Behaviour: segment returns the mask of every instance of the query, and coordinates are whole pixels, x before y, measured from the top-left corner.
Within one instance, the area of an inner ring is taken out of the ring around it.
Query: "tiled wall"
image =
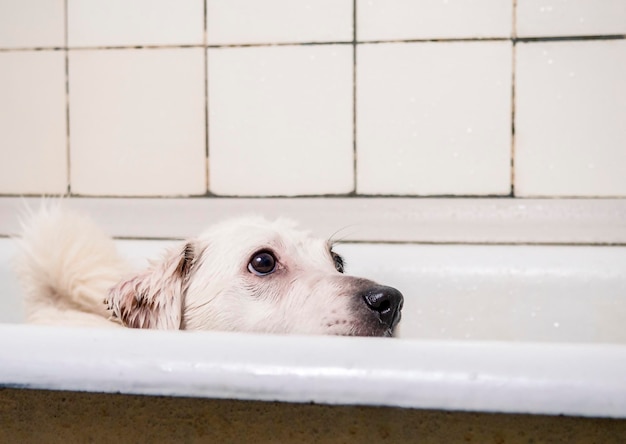
[[[0,0],[0,195],[73,193],[94,196],[159,196],[220,195],[233,196],[312,195],[599,196],[626,196],[626,0]]]

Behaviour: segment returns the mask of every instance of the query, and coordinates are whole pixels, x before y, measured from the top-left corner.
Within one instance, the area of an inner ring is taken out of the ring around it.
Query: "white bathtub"
[[[0,386],[279,401],[392,406],[429,409],[592,416],[626,418],[626,247],[615,245],[545,245],[405,244],[360,243],[340,245],[350,273],[366,276],[400,288],[405,295],[405,310],[397,339],[275,336],[208,332],[204,333],[52,328],[21,325],[19,290],[7,267],[14,250],[9,238],[0,239]],[[139,262],[172,241],[149,240],[119,240],[120,250]],[[5,232],[12,226],[5,220]]]

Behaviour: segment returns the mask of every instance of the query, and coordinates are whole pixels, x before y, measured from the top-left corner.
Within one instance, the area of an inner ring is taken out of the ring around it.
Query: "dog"
[[[66,209],[59,204],[45,207],[24,222],[22,235],[17,238],[18,248],[16,271],[24,292],[28,322],[63,325],[102,326],[176,330],[214,330],[268,333],[318,334],[364,336],[391,336],[401,317],[404,296],[396,289],[366,279],[344,275],[344,259],[333,250],[332,242],[317,238],[297,228],[295,223],[286,219],[271,221],[258,217],[240,218],[216,224],[198,236],[184,241],[166,250],[160,259],[152,261],[146,270],[135,270],[117,253],[114,242],[86,216]]]

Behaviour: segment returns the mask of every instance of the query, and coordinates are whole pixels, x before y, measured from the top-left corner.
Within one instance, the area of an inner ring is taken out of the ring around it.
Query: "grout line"
[[[353,43],[352,47],[353,51],[353,121],[353,192],[356,195],[358,191],[357,167],[358,163],[357,142],[357,0],[353,0]]]
[[[368,40],[358,41],[357,44],[370,44],[375,45],[379,44],[400,43],[436,43],[440,42],[444,43],[448,42],[452,43],[457,42],[479,42],[502,41],[507,41],[511,39],[510,37],[459,37],[457,38],[428,38],[406,39],[395,39],[373,40]]]
[[[409,39],[385,40],[343,41],[317,42],[296,42],[274,43],[228,44],[182,44],[160,45],[138,45],[116,46],[62,47],[32,47],[10,48],[0,48],[0,52],[29,51],[59,51],[63,50],[72,51],[99,50],[157,49],[196,48],[240,48],[286,46],[312,46],[335,45],[360,45],[394,43],[455,42],[477,42],[500,41],[509,41],[525,43],[539,42],[568,41],[621,40],[626,39],[626,34],[614,34],[610,35],[553,36],[533,37],[494,37],[480,38],[476,37],[458,38]]]
[[[615,34],[613,35],[592,35],[570,36],[554,36],[532,37],[487,37],[445,38],[405,39],[371,40],[357,41],[357,44],[374,44],[397,43],[403,43],[444,42],[477,42],[500,41],[531,42],[569,41],[588,40],[615,40],[626,39],[626,34]]]
[[[204,64],[204,82],[205,120],[205,189],[208,194],[209,191],[209,138],[209,119],[208,88],[208,49],[206,48],[207,40],[207,17],[208,11],[207,4],[207,0],[204,0],[204,18],[203,47],[204,56],[203,54]]]
[[[555,195],[547,196],[537,195],[517,196],[513,197],[509,194],[474,195],[470,194],[437,194],[433,195],[413,194],[357,194],[353,193],[333,194],[275,195],[220,195],[212,193],[181,195],[108,195],[104,194],[98,195],[73,193],[67,197],[81,199],[137,199],[144,200],[159,199],[164,200],[187,199],[204,199],[209,198],[217,200],[274,199],[325,199],[329,198],[338,199],[368,199],[372,198],[387,199],[415,199],[424,200],[447,199],[467,200],[471,199],[478,200],[498,199],[519,201],[528,200],[540,200],[544,201],[565,199],[570,200],[626,200],[626,195]],[[42,193],[0,193],[0,199],[27,198],[42,198]],[[61,197],[52,195],[48,197]]]
[[[626,247],[626,243],[620,242],[614,243],[600,242],[596,243],[590,242],[560,242],[522,241],[518,242],[512,241],[418,241],[374,240],[346,240],[335,242],[335,245],[354,244],[372,244],[395,245],[440,245],[463,246],[535,246],[558,247]]]
[[[597,40],[619,40],[626,39],[626,34],[622,34],[618,35],[592,35],[570,36],[559,36],[537,37],[517,37],[513,38],[514,41],[519,42],[525,43],[532,42],[540,42],[563,41],[574,41]]]
[[[384,240],[345,240],[336,242],[336,245],[361,245],[365,244],[382,245],[449,246],[483,246],[487,247],[498,246],[522,247],[526,246],[539,247],[589,247],[612,248],[621,248],[626,247],[626,243],[622,242],[557,242],[525,241],[516,242],[514,241],[426,241],[422,240],[410,241]],[[151,236],[112,236],[113,240],[124,241],[183,241],[189,237],[165,236],[161,237]],[[4,234],[0,234],[0,239],[13,239],[16,235]]]
[[[66,192],[67,196],[71,196],[72,193],[71,188],[71,156],[70,149],[71,151],[70,136],[70,111],[69,78],[69,51],[65,48],[64,52],[65,66],[65,86],[66,108],[66,155],[67,175],[66,179],[67,183],[67,188]],[[67,49],[68,46],[68,0],[64,0],[64,42]]]
[[[512,198],[516,198],[515,191],[515,164],[516,142],[516,130],[515,126],[516,112],[516,46],[513,42],[512,49],[512,62],[511,85],[511,135],[510,158],[510,194]]]
[[[515,84],[516,79],[515,77],[515,73],[517,57],[517,47],[516,43],[517,33],[517,0],[513,0],[513,25],[512,23],[513,38],[511,44],[511,155],[511,164],[510,168],[511,182],[511,197],[515,197],[515,144],[516,140],[515,133],[515,91],[516,93]]]
[[[318,42],[314,41],[308,42],[290,42],[268,43],[255,43],[223,44],[208,44],[207,48],[215,49],[224,48],[244,48],[267,47],[297,46],[319,46],[342,45],[351,45],[354,43],[351,39],[350,41],[340,41]]]
[[[484,246],[488,247],[495,246],[502,246],[521,247],[525,246],[542,247],[591,247],[614,248],[626,247],[626,243],[612,243],[600,242],[596,243],[584,242],[536,242],[521,241],[519,242],[511,241],[428,241],[367,240],[345,240],[334,243],[337,245],[361,245],[365,244],[384,245],[447,246]],[[141,236],[113,236],[113,239],[124,241],[182,241],[189,238],[183,237],[167,236],[163,237]],[[6,235],[0,235],[0,238],[9,238],[12,236]]]
[[[384,245],[447,246],[482,246],[486,247],[499,246],[524,247],[524,246],[541,247],[588,247],[611,248],[621,248],[626,247],[626,243],[622,242],[560,242],[522,241],[518,242],[510,241],[410,241],[385,240],[346,240],[335,243],[338,245],[361,245],[365,244]],[[189,238],[185,237],[167,236],[162,237],[148,236],[111,236],[115,241],[182,241]],[[0,239],[12,239],[15,235],[0,234]]]
[[[0,52],[17,52],[36,51],[34,52],[43,51],[65,51],[68,49],[66,45],[62,47],[31,47],[9,48],[0,48]]]

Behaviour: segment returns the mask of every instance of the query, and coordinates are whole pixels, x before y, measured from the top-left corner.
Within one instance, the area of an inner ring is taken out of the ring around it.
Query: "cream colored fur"
[[[16,269],[26,297],[28,322],[69,325],[120,326],[141,328],[206,330],[210,329],[284,333],[357,335],[391,335],[392,327],[383,325],[367,306],[359,292],[375,285],[372,281],[343,275],[336,269],[328,242],[297,229],[294,223],[283,219],[270,222],[260,218],[244,218],[217,224],[195,238],[189,239],[166,251],[145,270],[134,270],[116,251],[115,243],[86,217],[54,203],[29,217],[18,240],[19,248]],[[275,272],[265,276],[257,276],[247,266],[256,251],[271,250],[278,260]]]

